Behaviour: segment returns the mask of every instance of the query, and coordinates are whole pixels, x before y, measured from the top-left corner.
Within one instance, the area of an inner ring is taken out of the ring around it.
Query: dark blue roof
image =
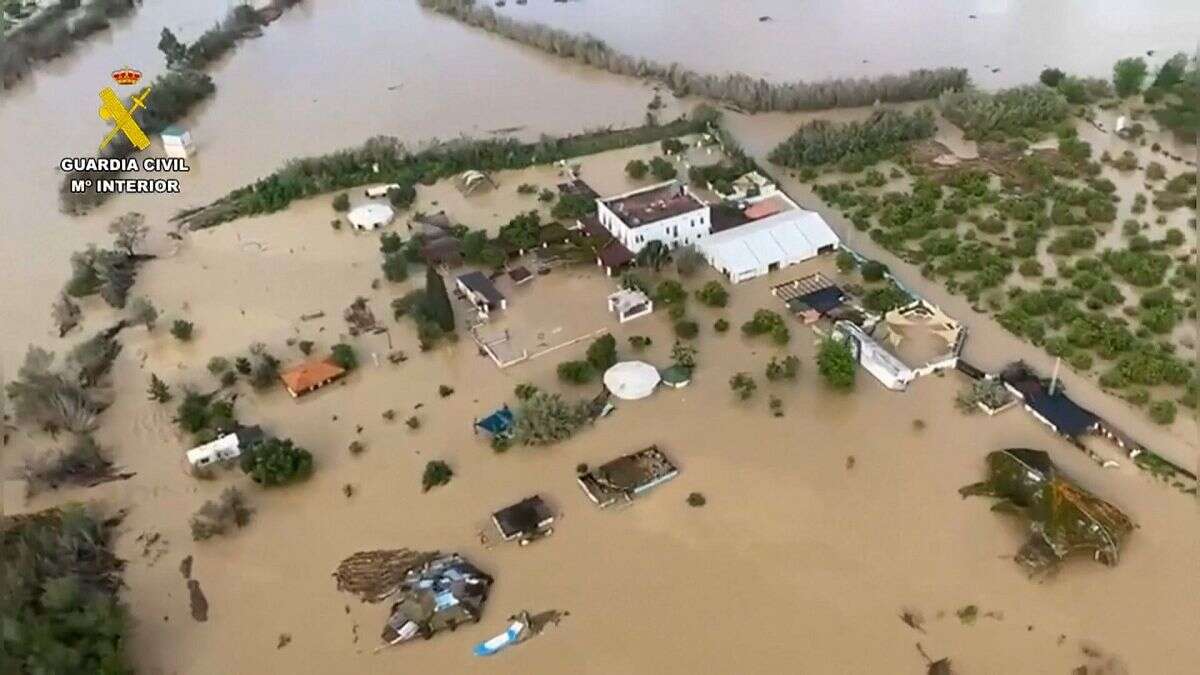
[[[496,435],[508,431],[514,425],[514,416],[511,410],[506,405],[481,420],[476,421],[475,425],[493,435]]]
[[[845,298],[843,291],[835,285],[823,288],[792,299],[787,304],[801,303],[820,313],[825,314],[840,306]]]
[[[1053,395],[1042,392],[1028,397],[1027,404],[1048,421],[1062,434],[1069,437],[1075,437],[1087,432],[1099,420],[1094,414],[1078,405],[1061,392],[1057,392]]]

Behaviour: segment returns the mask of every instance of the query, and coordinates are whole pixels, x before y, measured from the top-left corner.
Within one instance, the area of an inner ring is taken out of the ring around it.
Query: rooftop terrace
[[[601,201],[629,227],[638,227],[706,208],[705,204],[690,193],[685,186],[675,180]]]

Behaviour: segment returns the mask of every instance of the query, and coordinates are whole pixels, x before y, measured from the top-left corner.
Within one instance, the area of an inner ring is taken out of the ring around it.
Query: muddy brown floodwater
[[[66,351],[52,333],[47,307],[68,274],[68,254],[90,241],[106,242],[105,223],[125,210],[142,210],[155,231],[149,247],[164,258],[146,265],[133,292],[154,298],[164,316],[156,333],[128,329],[114,370],[115,400],[97,437],[135,478],[66,494],[43,493],[27,505],[31,510],[74,498],[132,507],[117,549],[128,561],[125,596],[134,620],[129,646],[138,672],[154,674],[293,673],[921,673],[926,665],[915,643],[935,659],[948,655],[961,673],[1066,673],[1088,661],[1084,646],[1121,661],[1132,673],[1186,674],[1200,658],[1200,600],[1189,588],[1200,553],[1194,501],[1154,481],[1128,463],[1104,472],[1022,412],[970,418],[953,411],[958,375],[923,378],[907,394],[888,393],[862,372],[854,395],[833,396],[818,383],[811,333],[796,325],[789,348],[805,364],[799,383],[768,385],[761,371],[778,348],[710,329],[719,316],[737,325],[774,301],[766,288],[791,271],[735,287],[729,310],[690,309],[701,327],[697,376],[692,386],[628,404],[565,444],[495,453],[471,431],[471,420],[506,400],[520,381],[556,388],[554,366],[583,354],[583,343],[501,372],[468,341],[421,355],[410,324],[387,323],[407,363],[374,365],[378,340],[356,339],[364,366],[344,382],[297,402],[280,391],[239,396],[238,414],[314,451],[317,472],[303,485],[265,492],[234,471],[203,482],[185,476],[172,407],[149,404],[143,391],[152,371],[174,386],[212,387],[204,363],[213,355],[234,356],[259,340],[288,362],[300,356],[287,339],[313,339],[321,350],[345,337],[340,310],[362,294],[380,318],[407,285],[372,287],[379,265],[377,237],[332,230],[328,196],[171,242],[166,218],[178,208],[205,202],[272,170],[288,157],[324,152],[385,132],[412,142],[516,126],[524,138],[641,121],[653,91],[644,84],[584,69],[428,15],[406,0],[306,1],[214,68],[218,92],[187,121],[200,147],[179,197],[119,197],[83,219],[58,215],[55,198],[59,156],[91,152],[104,128],[95,115],[95,93],[118,65],[158,71],[155,43],[162,24],[190,40],[226,9],[224,5],[147,0],[144,10],[0,98],[0,316],[0,352],[11,375],[30,341]],[[1074,559],[1053,579],[1031,582],[1010,558],[1026,537],[1016,522],[955,491],[981,478],[985,453],[1008,445],[1043,448],[1080,483],[1126,510],[1138,524],[1116,569]],[[330,573],[355,550],[402,548],[462,552],[497,579],[481,624],[373,655],[385,610],[338,593]],[[573,483],[577,463],[595,464],[654,442],[679,463],[683,474],[626,510],[598,512]],[[624,355],[629,335],[649,335],[655,343],[642,358],[664,365],[673,338],[664,312],[618,327],[603,311],[601,292],[613,283],[586,269],[557,271],[520,291],[589,288],[563,301],[563,322],[612,325]],[[537,492],[563,514],[552,537],[528,547],[483,547],[478,536],[492,510]],[[193,545],[187,517],[230,484],[243,488],[257,512],[247,529]],[[569,623],[491,660],[474,658],[469,647],[499,631],[510,613],[546,607],[571,611]],[[1080,40],[1077,24],[1053,32],[1044,10],[1010,3],[972,3],[955,11],[1009,23],[1012,45]],[[762,2],[747,11],[747,29],[784,30],[797,16],[830,17],[833,5]],[[731,117],[732,128],[755,154],[784,136],[799,116]],[[1146,26],[1148,48],[1172,49],[1192,16],[1188,3],[1163,3]],[[503,188],[462,219],[491,227],[529,205],[512,188],[524,178],[500,176]],[[1053,62],[1102,75],[1124,44],[1093,32],[1088,53],[1072,46]],[[694,67],[742,68],[731,43],[677,52]],[[175,565],[189,555],[210,612],[204,624],[189,620],[190,595]],[[892,27],[870,15],[860,34],[829,30],[828,44],[876,45]],[[0,456],[4,474],[51,441],[22,431]],[[132,533],[161,531],[171,564],[152,564],[138,556]],[[700,26],[678,3],[651,3],[648,26]],[[420,471],[429,459],[445,459],[456,473],[449,485],[421,494]],[[735,402],[727,381],[738,370],[755,374],[761,389],[750,402]],[[796,40],[753,39],[756,49],[798,60]],[[1020,347],[992,325],[970,338],[1015,354]],[[196,338],[182,345],[164,327],[176,316],[196,321]],[[90,298],[84,333],[108,324],[115,314]],[[586,15],[592,3],[534,4],[529,11]],[[421,190],[424,203],[455,203],[443,186]],[[853,60],[820,60],[831,74],[857,73]],[[922,50],[955,48],[926,34],[911,42]],[[924,634],[904,625],[905,610],[922,615]],[[954,614],[976,604],[980,617],[968,626]],[[1014,28],[1036,19],[1044,41]],[[771,417],[766,400],[779,396],[786,416]],[[1023,80],[1034,76],[1042,57],[1027,56]],[[951,52],[932,65],[980,60]],[[690,491],[706,495],[703,509],[685,504]],[[423,423],[415,432],[399,421],[414,413]],[[327,318],[303,323],[297,317],[319,309]],[[346,450],[357,439],[367,447],[359,456]],[[994,54],[1021,51],[1002,40]],[[621,47],[654,49],[648,38]],[[1117,26],[1143,26],[1132,14]],[[732,25],[713,9],[711,23]],[[439,383],[457,391],[440,399]]]

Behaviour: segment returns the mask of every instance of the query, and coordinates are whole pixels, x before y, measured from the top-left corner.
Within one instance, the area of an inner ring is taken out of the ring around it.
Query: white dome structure
[[[638,400],[649,396],[659,384],[661,378],[657,369],[650,364],[640,361],[626,361],[614,365],[605,372],[603,379],[606,388],[616,397],[625,400]]]
[[[359,206],[353,209],[347,214],[347,218],[356,229],[365,230],[374,230],[391,223],[394,217],[394,211],[392,207],[386,204],[376,203],[371,203]]]

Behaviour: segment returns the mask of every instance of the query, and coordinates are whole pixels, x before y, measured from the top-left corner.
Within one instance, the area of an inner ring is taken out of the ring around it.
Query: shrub
[[[768,381],[793,380],[798,376],[801,364],[799,358],[793,355],[789,355],[780,360],[773,356],[766,367],[765,374]]]
[[[828,385],[836,389],[847,390],[854,388],[857,365],[853,354],[849,346],[843,342],[832,338],[825,338],[820,344],[816,358],[819,372]]]
[[[188,342],[193,338],[194,324],[185,320],[177,319],[172,324],[170,331],[173,336],[178,340],[182,342]]]
[[[354,353],[354,347],[348,345],[341,342],[330,349],[329,361],[330,360],[342,368],[348,370],[353,370],[359,366],[359,358],[358,354]]]
[[[672,346],[671,355],[672,362],[674,365],[689,369],[694,369],[696,365],[696,359],[697,351],[695,347],[689,344],[676,340]]]
[[[561,363],[557,366],[557,374],[559,379],[565,382],[578,385],[586,384],[592,381],[596,376],[595,368],[588,361],[582,360],[574,360]]]
[[[674,254],[676,269],[681,276],[686,277],[690,277],[694,275],[705,262],[704,256],[692,246],[686,246],[677,250]]]
[[[1055,68],[1047,68],[1042,70],[1039,76],[1041,83],[1051,88],[1056,88],[1058,85],[1066,75],[1062,70]]]
[[[412,205],[416,198],[416,190],[413,184],[409,183],[403,183],[396,187],[390,188],[387,193],[387,197],[392,206],[398,209],[405,209]]]
[[[225,489],[217,500],[206,501],[190,520],[190,528],[193,541],[207,540],[213,536],[226,533],[231,526],[242,528],[249,524],[254,511],[247,503],[241,492],[234,486]]]
[[[686,291],[679,282],[672,280],[664,280],[658,284],[655,290],[654,297],[655,301],[667,305],[672,305],[684,302],[687,297]]]
[[[786,344],[790,338],[790,334],[782,316],[773,311],[764,309],[756,311],[751,320],[744,323],[741,327],[743,334],[752,337],[769,334],[777,344]]]
[[[1148,410],[1150,418],[1156,423],[1162,425],[1168,425],[1174,423],[1177,413],[1177,408],[1175,402],[1168,400],[1160,400],[1152,403]]]
[[[754,380],[748,373],[742,372],[738,372],[730,379],[729,384],[732,391],[738,396],[739,400],[747,400],[752,397],[757,389],[757,385]]]
[[[703,507],[706,503],[706,499],[703,494],[696,492],[692,492],[687,496],[686,503],[692,507]]]
[[[882,280],[886,272],[888,271],[886,266],[874,260],[870,260],[863,263],[861,267],[860,272],[864,280],[868,282],[876,282]]]
[[[434,487],[442,486],[448,484],[455,473],[446,462],[439,460],[431,460],[426,465],[422,477],[422,492],[427,492]]]
[[[439,397],[444,398],[451,396],[455,393],[455,389],[452,387],[441,383],[438,387],[438,391]]]
[[[677,170],[673,164],[667,160],[661,157],[654,157],[649,164],[649,169],[652,175],[661,182],[675,178],[677,174]]]
[[[686,320],[679,320],[674,325],[674,331],[677,336],[684,339],[693,339],[698,335],[699,329],[697,322]]]
[[[943,93],[939,99],[939,105],[944,116],[951,122],[965,131],[967,138],[979,140],[993,136],[1011,136],[1034,135],[1048,131],[1067,118],[1068,110],[1067,99],[1053,89],[1035,86],[1023,86],[999,91],[994,94],[976,90]],[[1060,78],[1059,87],[1067,80]]]
[[[349,197],[347,193],[340,193],[334,197],[332,202],[332,206],[335,211],[340,213],[344,213],[348,211],[350,206]]]
[[[406,257],[403,253],[389,253],[384,255],[383,261],[381,266],[384,276],[389,282],[398,283],[407,280],[409,275]]]
[[[646,336],[640,335],[629,336],[628,341],[632,349],[636,351],[642,351],[653,344],[652,339]]]
[[[857,266],[857,262],[853,255],[844,250],[840,250],[836,257],[836,263],[839,270],[844,273],[848,273]]]
[[[649,170],[648,166],[644,161],[635,159],[627,163],[625,167],[625,171],[629,177],[635,180],[641,180],[646,176]]]
[[[727,306],[729,296],[728,292],[720,282],[716,281],[710,281],[695,292],[696,298],[703,304],[710,307],[723,307]]]
[[[254,482],[267,487],[285,485],[307,478],[311,473],[313,465],[312,455],[307,450],[295,446],[290,439],[272,438],[264,442],[253,446],[243,451],[241,458],[241,468]]]
[[[715,321],[713,327],[715,332],[720,333],[724,333],[729,329],[730,325],[728,321],[724,318],[720,318]]]
[[[611,334],[606,334],[595,339],[586,351],[587,362],[598,372],[602,372],[616,364],[618,360],[615,337]]]
[[[1018,270],[1021,275],[1028,277],[1040,277],[1043,273],[1043,267],[1041,263],[1033,259],[1022,260],[1018,267]]]
[[[212,375],[217,376],[230,370],[230,363],[227,358],[219,356],[214,356],[207,362],[207,369]]]

